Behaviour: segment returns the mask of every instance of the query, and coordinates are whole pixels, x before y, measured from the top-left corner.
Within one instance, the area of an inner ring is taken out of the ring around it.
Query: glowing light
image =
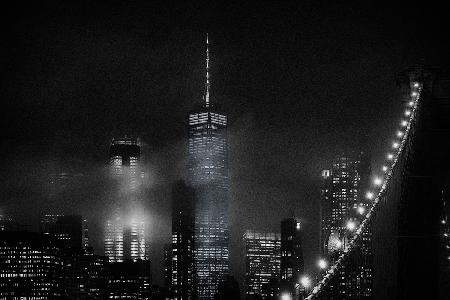
[[[337,241],[335,244],[335,245],[337,248],[341,248],[342,246],[342,242],[341,241]]]
[[[446,222],[447,221],[443,220],[442,219],[441,224],[446,224]]]
[[[383,172],[387,172],[388,168],[387,166],[382,166],[382,170]]]
[[[415,106],[414,105],[414,101],[411,101],[407,104],[411,107]]]
[[[296,229],[299,230],[300,230],[300,222],[297,222],[296,225]]]
[[[402,120],[401,122],[401,126],[406,127],[408,124],[409,123],[405,120]]]
[[[392,160],[394,156],[392,156],[394,155],[390,153],[387,155],[387,159]]]
[[[411,111],[410,110],[406,110],[405,112],[405,116],[410,116],[411,115]]]
[[[306,288],[310,287],[311,283],[311,279],[307,276],[303,276],[300,280],[301,285],[305,288]]]
[[[416,88],[420,87],[419,86],[419,83],[418,82],[414,82],[413,86]]]
[[[399,147],[399,143],[397,142],[393,142],[392,147],[396,149],[397,148]]]
[[[356,226],[356,223],[353,221],[349,220],[346,225],[346,228],[351,231],[355,230]]]
[[[403,132],[402,131],[398,131],[397,133],[397,137],[402,137],[403,136]]]
[[[369,192],[366,193],[366,198],[369,199],[373,199],[374,195],[374,193],[369,191]]]
[[[286,293],[284,293],[281,298],[283,300],[292,300],[292,298],[290,294]]]
[[[322,270],[327,268],[328,266],[328,264],[326,260],[324,259],[319,259],[318,263],[317,263],[320,269],[322,269]]]
[[[377,177],[375,177],[373,181],[374,184],[378,186],[382,184],[383,180],[381,178]]]
[[[419,94],[417,92],[413,91],[411,94],[412,97],[415,97]]]
[[[361,215],[363,215],[365,212],[365,207],[363,206],[359,206],[357,209],[358,213]]]

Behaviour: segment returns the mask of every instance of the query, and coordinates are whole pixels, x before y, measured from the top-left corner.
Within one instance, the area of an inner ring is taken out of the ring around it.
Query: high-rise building
[[[293,217],[282,220],[281,225],[281,271],[280,269],[281,279],[280,283],[281,285],[281,292],[284,294],[289,293],[294,299],[297,291],[298,284],[304,271],[303,246],[301,236],[301,224],[298,218]]]
[[[370,196],[363,195],[363,189],[367,186],[370,173],[370,167],[363,153],[349,153],[338,156],[334,162],[331,169],[322,171],[323,183],[321,193],[321,251],[323,256],[332,263],[345,249],[353,233],[352,228],[356,227],[361,217],[367,210],[370,204]],[[350,263],[344,268],[339,269],[338,280],[333,281],[330,295],[331,299],[353,299],[370,298],[372,294],[372,275],[373,271],[372,264],[371,233],[367,228],[362,234],[362,242],[360,255],[354,255],[349,259],[357,259],[358,262]]]
[[[172,258],[173,260],[172,253],[172,243],[165,243],[163,249],[163,257],[164,277],[164,287],[168,290],[170,290],[172,285]]]
[[[228,208],[229,188],[227,154],[227,116],[212,106],[210,100],[209,53],[209,43],[207,38],[206,50],[207,54],[206,64],[205,104],[197,110],[189,114],[189,131],[188,160],[189,184],[195,188],[196,194],[195,233],[195,252],[194,261],[196,272],[195,280],[199,299],[212,299],[217,291],[218,284],[225,279],[229,271],[229,252],[228,243],[229,239],[228,218]]]
[[[271,278],[277,278],[280,273],[281,255],[280,257],[281,238],[280,233],[259,232],[252,230],[248,230],[244,233],[245,261],[246,270],[245,275],[245,293],[247,298],[249,298],[253,295],[259,295],[265,298],[270,295],[265,294],[264,285],[268,285]]]
[[[151,291],[151,284],[150,261],[146,260],[140,260],[135,262],[129,260],[117,263],[109,263],[106,269],[108,278],[107,295],[108,299],[150,299]]]
[[[40,224],[42,233],[53,236],[59,240],[62,241],[65,247],[79,248],[83,248],[85,244],[85,241],[83,237],[83,218],[79,215],[65,215],[49,214],[45,214],[41,219]]]
[[[195,196],[194,189],[188,186],[182,181],[178,181],[173,184],[172,191],[172,240],[171,251],[172,257],[171,274],[171,290],[174,295],[174,299],[184,299],[188,300],[193,298],[194,273],[194,248],[195,208]]]
[[[141,199],[141,194],[139,189],[143,176],[143,172],[141,166],[141,150],[139,142],[136,138],[126,138],[113,139],[111,143],[109,155],[111,171],[115,184],[112,197],[115,200],[113,206],[115,207],[113,217],[107,220],[105,227],[105,240],[104,245],[105,251],[105,255],[108,256],[110,262],[121,262],[128,259],[135,261],[139,260],[148,259],[148,249],[145,237],[145,224],[144,217],[141,211],[142,206]]]
[[[62,294],[62,283],[61,276],[63,269],[63,263],[60,255],[61,249],[61,242],[51,236],[38,233],[25,232],[0,231],[0,299],[59,299]]]

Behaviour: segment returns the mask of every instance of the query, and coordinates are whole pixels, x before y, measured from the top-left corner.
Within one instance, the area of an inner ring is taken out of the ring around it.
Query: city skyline
[[[87,18],[70,12],[67,4],[38,13],[51,17],[49,22],[32,16],[29,23],[39,25],[31,33],[24,16],[11,23],[19,25],[7,39],[18,54],[10,53],[11,61],[8,66],[15,66],[5,97],[19,100],[7,104],[8,122],[12,125],[6,131],[5,169],[2,174],[5,195],[0,204],[0,214],[15,215],[20,221],[29,220],[30,228],[36,227],[42,212],[85,215],[94,230],[88,232],[100,254],[103,227],[108,215],[100,211],[108,202],[101,189],[109,184],[106,178],[109,140],[128,134],[142,138],[147,160],[144,167],[148,177],[146,209],[149,213],[149,241],[155,281],[162,283],[162,244],[170,241],[170,186],[174,180],[188,178],[186,170],[187,116],[204,98],[204,36],[207,31],[213,46],[211,71],[214,84],[211,93],[212,102],[220,103],[226,110],[230,159],[230,243],[231,272],[242,285],[243,259],[239,256],[243,231],[249,229],[276,232],[282,219],[298,214],[305,222],[305,270],[315,269],[319,221],[320,171],[328,167],[341,148],[351,148],[368,152],[374,164],[379,161],[402,107],[396,93],[396,74],[415,62],[442,63],[443,55],[434,55],[441,38],[426,37],[426,42],[416,40],[424,30],[415,25],[405,29],[397,23],[394,13],[387,14],[371,7],[343,8],[343,16],[335,16],[338,6],[323,7],[311,4],[289,13],[289,8],[275,9],[300,34],[286,33],[286,23],[269,18],[266,10],[250,10],[255,17],[249,21],[245,13],[236,13],[237,25],[231,26],[230,33],[218,25],[200,24],[187,18],[184,30],[172,24],[167,34],[159,23],[155,32],[148,31],[146,13],[131,9],[128,16],[117,6],[107,9],[124,17],[110,28],[106,17],[92,20],[104,7],[98,4]],[[73,174],[60,177],[76,185],[64,185],[57,194],[46,179],[48,174]],[[402,34],[388,34],[388,28],[376,28],[362,21],[365,17],[373,21],[380,17]],[[80,22],[81,31],[57,15],[58,10]],[[345,16],[356,18],[364,29],[349,29]],[[406,8],[405,12],[393,10],[402,15],[429,15],[414,8]],[[322,23],[311,16],[317,8],[327,17]],[[321,36],[311,36],[315,25],[324,31]],[[336,42],[336,51],[329,55],[329,40]],[[394,46],[394,51],[385,45],[385,36]],[[26,44],[20,33],[33,37]],[[133,17],[137,19],[129,29],[125,26]],[[70,39],[82,41],[81,46],[74,46]],[[333,37],[332,25],[337,25],[337,37]],[[295,21],[305,14],[308,21]],[[51,47],[40,45],[40,37]],[[52,22],[64,24],[58,30]],[[368,40],[374,43],[370,46],[361,46]],[[368,31],[367,40],[360,35]],[[261,28],[274,28],[260,33]],[[211,15],[220,14],[213,8]],[[56,54],[55,62],[49,58]]]

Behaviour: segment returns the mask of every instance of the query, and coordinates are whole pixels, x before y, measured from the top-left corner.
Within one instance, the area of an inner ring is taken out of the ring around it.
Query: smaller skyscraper
[[[245,275],[245,290],[246,298],[249,299],[255,295],[259,295],[265,298],[269,296],[263,286],[269,284],[270,278],[277,278],[280,273],[281,255],[280,257],[281,237],[280,233],[259,232],[252,230],[248,230],[244,233],[245,261],[246,272]]]
[[[282,293],[289,293],[292,297],[296,297],[296,287],[299,282],[304,270],[303,249],[301,235],[301,224],[298,218],[293,217],[285,219],[281,222],[281,287],[280,289]]]
[[[67,215],[45,214],[41,219],[40,226],[41,224],[41,232],[45,234],[53,236],[57,239],[63,242],[64,247],[79,248],[83,248],[85,244],[85,241],[83,237],[83,218],[79,215]]]
[[[173,184],[172,193],[172,242],[171,289],[174,295],[174,299],[192,299],[194,291],[194,251],[195,217],[195,194],[194,189],[188,186],[182,181],[178,181]]]
[[[109,263],[107,266],[107,275],[109,279],[107,289],[107,297],[110,299],[150,299],[151,291],[151,284],[150,261],[146,260],[141,260],[134,262],[128,259],[127,261],[118,263]]]
[[[38,233],[24,232],[0,231],[0,299],[60,299],[62,295],[62,286],[61,275],[63,271],[63,263],[60,255],[61,251],[61,241],[57,240],[51,236]]]

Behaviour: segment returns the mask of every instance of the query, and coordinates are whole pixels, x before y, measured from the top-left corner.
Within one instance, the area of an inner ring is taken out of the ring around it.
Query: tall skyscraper
[[[370,166],[362,153],[341,154],[333,163],[331,170],[326,170],[322,172],[323,183],[321,193],[321,252],[331,262],[337,259],[340,254],[344,251],[353,233],[352,228],[357,226],[359,219],[368,209],[370,200],[362,192],[367,185],[370,172]],[[372,294],[372,275],[373,271],[372,264],[371,232],[367,229],[363,233],[361,250],[356,262],[350,263],[344,268],[340,268],[338,279],[332,283],[332,292],[329,299],[354,299],[369,298]],[[356,255],[349,257],[356,260]]]
[[[280,280],[281,285],[280,289],[283,294],[290,293],[294,299],[296,297],[297,287],[304,270],[303,248],[301,236],[301,224],[298,218],[293,217],[285,219],[281,222],[281,282]]]
[[[171,267],[171,289],[175,299],[184,299],[188,300],[193,298],[194,272],[194,254],[195,202],[195,196],[194,189],[188,186],[182,181],[178,181],[174,183],[172,190],[172,237],[171,258],[172,262]]]
[[[252,230],[248,230],[244,233],[245,261],[246,270],[245,275],[245,293],[248,300],[253,295],[259,295],[265,298],[269,296],[263,287],[268,284],[271,278],[277,278],[280,273],[281,256],[280,258],[281,237],[280,233],[259,232]]]
[[[229,271],[229,252],[228,243],[229,239],[228,218],[229,179],[228,174],[227,149],[227,116],[219,111],[211,104],[210,99],[209,52],[209,42],[207,36],[206,51],[206,76],[204,104],[201,108],[189,114],[189,124],[188,167],[190,184],[195,188],[197,201],[195,216],[195,255],[194,259],[196,272],[196,286],[199,299],[212,299],[217,292],[218,284],[225,279]]]
[[[141,149],[137,138],[126,138],[113,139],[110,148],[110,166],[113,179],[115,184],[112,197],[114,210],[113,217],[107,220],[105,228],[105,255],[109,257],[109,262],[121,262],[127,259],[135,260],[148,258],[148,249],[145,238],[145,223],[142,211],[141,194],[139,189],[143,175],[141,164]]]

